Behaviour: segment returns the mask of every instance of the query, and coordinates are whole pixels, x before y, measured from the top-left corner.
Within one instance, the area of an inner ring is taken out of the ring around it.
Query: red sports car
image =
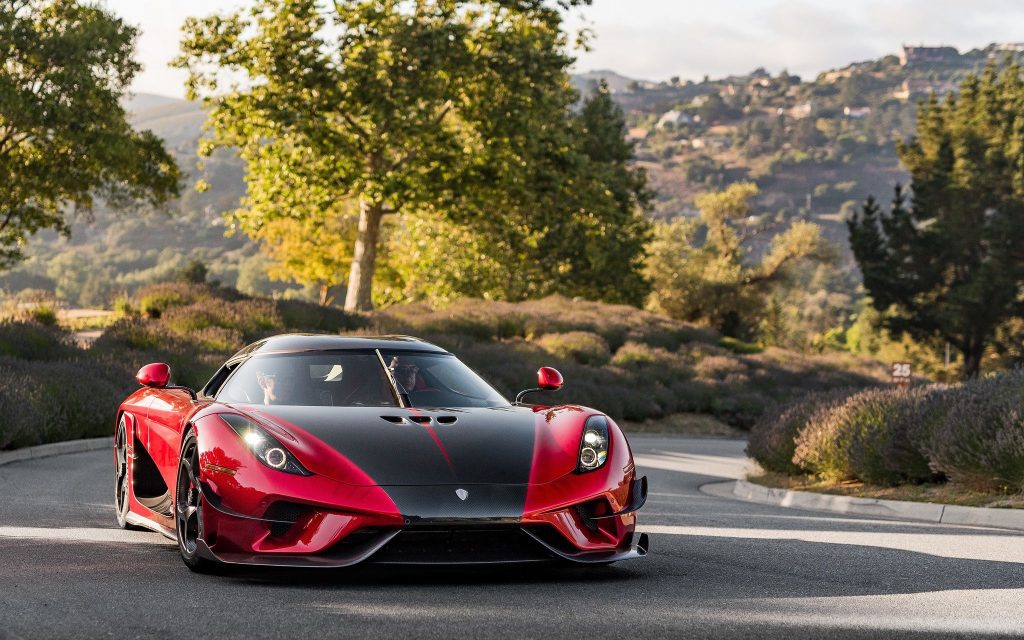
[[[183,561],[194,571],[209,570],[221,563],[302,567],[340,567],[361,563],[497,563],[557,560],[600,565],[645,555],[648,536],[635,533],[636,512],[646,502],[647,478],[637,478],[629,445],[616,423],[599,411],[575,405],[539,406],[521,404],[525,393],[558,390],[563,380],[555,369],[540,368],[538,385],[509,402],[448,351],[408,336],[365,338],[312,335],[282,335],[255,342],[228,359],[200,392],[170,384],[169,366],[149,364],[138,372],[139,388],[119,408],[115,441],[115,504],[119,525],[147,527],[177,540]]]

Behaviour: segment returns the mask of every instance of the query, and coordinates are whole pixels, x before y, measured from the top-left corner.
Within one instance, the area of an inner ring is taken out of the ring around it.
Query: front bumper
[[[233,511],[211,487],[204,483],[203,537],[198,542],[200,556],[225,564],[315,568],[345,567],[366,562],[379,564],[478,565],[563,561],[580,564],[601,564],[643,557],[650,546],[646,534],[635,534],[635,511],[595,515],[588,511],[587,503],[518,518],[499,512],[492,516],[477,512],[472,518],[442,515],[429,517],[347,512],[299,502],[275,501],[260,518]],[[639,479],[632,486],[633,497],[625,509],[642,506],[646,491],[646,479]]]

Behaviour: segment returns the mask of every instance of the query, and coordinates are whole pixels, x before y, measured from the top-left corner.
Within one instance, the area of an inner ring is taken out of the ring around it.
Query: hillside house
[[[630,141],[638,141],[646,139],[649,133],[649,130],[645,128],[636,128],[630,128],[627,132],[626,138]]]
[[[656,129],[661,130],[668,127],[675,128],[684,125],[688,125],[693,122],[693,118],[687,113],[676,110],[671,110],[666,112],[660,117],[655,126]]]
[[[940,98],[950,93],[955,93],[958,89],[958,85],[952,82],[946,81],[939,82],[922,79],[911,79],[903,82],[900,89],[893,92],[893,97],[899,100],[907,101],[916,96],[922,96],[933,94]]]
[[[732,138],[724,135],[707,135],[709,136],[691,138],[690,143],[691,148],[695,150],[711,149],[720,151],[732,147]]]
[[[843,111],[845,117],[852,119],[861,119],[870,115],[872,111],[870,107],[857,107],[845,106]]]
[[[804,119],[814,115],[814,103],[810,101],[793,106],[788,111],[789,117],[796,119]]]
[[[958,50],[954,47],[945,45],[933,47],[927,46],[911,46],[903,45],[899,53],[899,61],[901,66],[925,65],[932,64],[938,64],[957,61],[960,55]]]

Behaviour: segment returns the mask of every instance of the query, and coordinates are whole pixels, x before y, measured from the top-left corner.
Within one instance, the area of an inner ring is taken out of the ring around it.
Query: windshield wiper
[[[398,381],[394,376],[392,371],[387,365],[379,349],[374,349],[377,357],[392,387],[392,390],[399,402],[400,407],[405,408],[413,407],[408,392]]]

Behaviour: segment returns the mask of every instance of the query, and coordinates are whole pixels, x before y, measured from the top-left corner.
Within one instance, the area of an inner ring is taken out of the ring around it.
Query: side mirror
[[[193,401],[197,401],[197,395],[195,391],[187,387],[172,385],[169,384],[171,371],[169,365],[162,363],[152,363],[142,367],[136,375],[136,379],[139,384],[146,387],[185,391]]]
[[[538,381],[538,388],[547,391],[555,391],[559,389],[563,386],[564,382],[562,375],[556,369],[549,367],[541,367],[538,371],[537,375]]]
[[[530,393],[541,391],[554,391],[558,390],[563,386],[564,382],[562,375],[555,369],[550,367],[541,367],[537,373],[537,381],[538,387],[521,391],[516,397],[515,404],[520,404],[525,396]]]
[[[137,381],[141,386],[160,388],[166,387],[169,383],[170,379],[170,366],[164,363],[153,363],[144,366],[139,370],[136,376]]]

